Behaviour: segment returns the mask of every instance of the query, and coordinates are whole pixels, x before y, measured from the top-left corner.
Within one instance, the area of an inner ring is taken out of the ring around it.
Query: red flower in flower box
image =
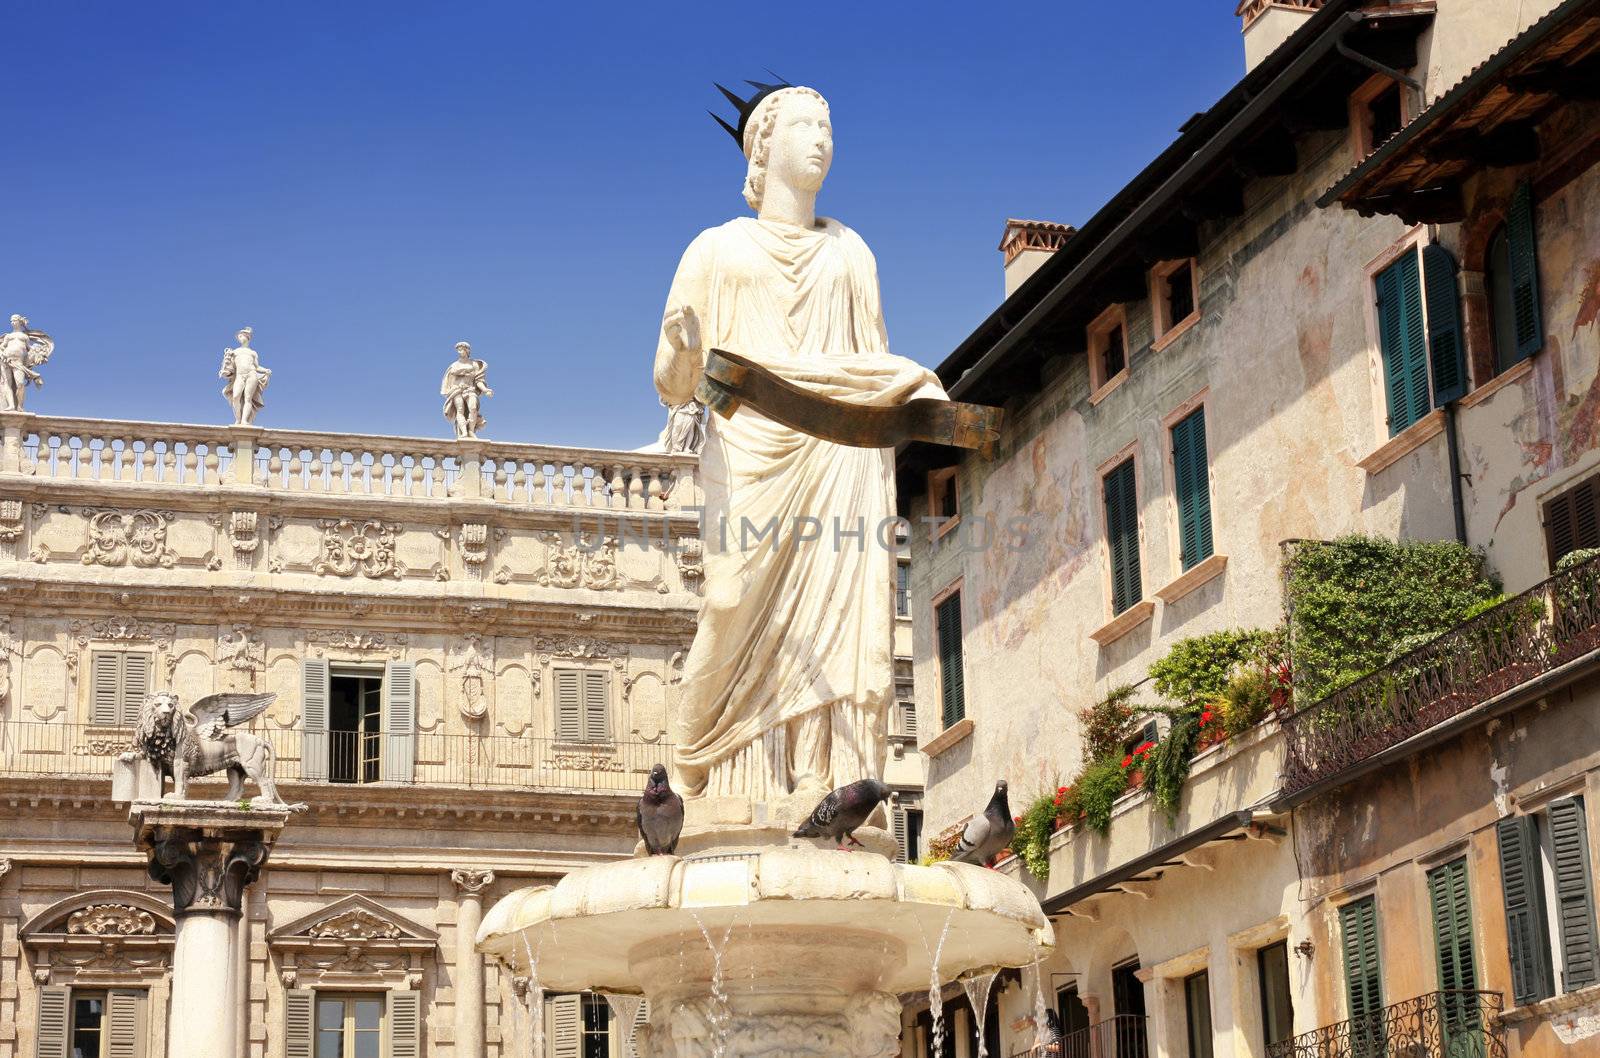
[[[1133,762],[1133,755],[1131,754],[1125,756],[1121,763],[1121,767],[1125,769],[1129,768]]]

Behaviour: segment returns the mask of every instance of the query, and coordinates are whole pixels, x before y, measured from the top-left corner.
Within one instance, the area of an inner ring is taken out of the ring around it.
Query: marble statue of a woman
[[[493,395],[486,383],[487,366],[485,361],[471,358],[471,345],[462,340],[454,345],[458,358],[449,365],[443,378],[440,393],[446,398],[443,407],[443,416],[454,424],[457,439],[477,438],[477,432],[486,422],[481,413],[481,399]]]
[[[233,409],[235,425],[252,425],[256,414],[264,404],[264,393],[270,379],[271,371],[262,366],[257,351],[250,346],[254,330],[246,325],[236,333],[237,347],[225,350],[219,376],[227,382],[221,393]]]
[[[746,405],[728,418],[711,415],[699,468],[705,496],[704,604],[684,671],[676,737],[678,774],[690,795],[799,803],[836,785],[883,773],[886,711],[892,701],[893,551],[881,543],[895,514],[892,451],[842,446],[787,428]],[[859,405],[894,405],[916,397],[944,396],[934,373],[889,352],[874,258],[860,236],[836,220],[815,216],[815,202],[834,155],[830,111],[820,93],[787,85],[760,98],[735,133],[748,160],[744,197],[757,214],[704,231],[687,247],[670,288],[653,374],[660,397],[674,408],[691,399],[711,347],[737,352],[812,393]]]
[[[55,344],[45,332],[29,329],[29,321],[21,314],[13,314],[10,318],[11,331],[0,334],[0,410],[23,410],[28,385],[43,386],[43,378],[33,369],[48,361]]]

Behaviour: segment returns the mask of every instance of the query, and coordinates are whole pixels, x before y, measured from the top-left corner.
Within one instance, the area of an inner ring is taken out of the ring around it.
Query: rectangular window
[[[1375,897],[1369,896],[1340,907],[1341,939],[1346,982],[1352,1051],[1356,1056],[1383,1054],[1383,998],[1378,923]]]
[[[897,857],[902,862],[916,863],[921,854],[922,812],[919,801],[915,794],[896,794],[891,818],[891,822],[897,847]]]
[[[37,1034],[34,1054],[67,1058],[145,1058],[147,1032],[146,993],[140,989],[83,990],[60,986],[43,986],[38,995]]]
[[[1536,211],[1530,183],[1522,182],[1515,191],[1509,206],[1506,222],[1490,237],[1484,263],[1484,284],[1488,299],[1495,350],[1495,370],[1502,372],[1539,352],[1544,343],[1535,220]]]
[[[1429,894],[1437,959],[1439,989],[1443,994],[1446,1030],[1459,1030],[1478,1027],[1478,1004],[1463,994],[1477,989],[1477,978],[1468,887],[1467,862],[1463,857],[1429,870],[1426,877]]]
[[[906,617],[911,615],[909,586],[910,576],[909,563],[898,563],[896,567],[895,611],[897,616]]]
[[[920,858],[921,854],[921,838],[923,818],[923,813],[921,809],[909,808],[905,810],[906,856],[908,862],[916,863]]]
[[[941,684],[942,725],[947,729],[965,717],[964,682],[961,605],[961,594],[958,590],[951,593],[936,605],[935,621]]]
[[[1357,161],[1363,160],[1404,127],[1405,107],[1400,85],[1388,76],[1376,74],[1350,97],[1349,110],[1351,131]]]
[[[316,997],[316,1033],[314,1058],[378,1058],[382,1054],[385,1000],[383,993],[371,993],[343,996],[318,993]]]
[[[1287,940],[1260,948],[1257,953],[1259,983],[1262,1005],[1263,1042],[1266,1048],[1271,1048],[1293,1037],[1293,1010]]]
[[[1184,987],[1188,1044],[1190,1058],[1212,1058],[1212,1026],[1208,971],[1202,971],[1184,978]]]
[[[1090,374],[1091,400],[1096,399],[1099,392],[1120,380],[1128,365],[1128,357],[1125,312],[1122,306],[1118,305],[1108,309],[1089,326],[1087,332],[1087,346]]]
[[[1123,613],[1142,599],[1138,530],[1138,517],[1134,460],[1130,457],[1107,474],[1103,480],[1103,498],[1112,577],[1112,616]]]
[[[1590,864],[1584,800],[1581,796],[1556,800],[1534,815],[1504,819],[1497,825],[1515,1003],[1521,1005],[1582,988],[1600,981],[1600,943],[1597,939],[1594,887]]]
[[[1197,314],[1198,302],[1197,275],[1193,258],[1156,266],[1151,273],[1152,300],[1156,336],[1158,343],[1171,332],[1187,323]]]
[[[609,742],[610,674],[605,670],[556,669],[553,674],[555,689],[557,739],[564,742]]]
[[[1209,473],[1205,418],[1203,405],[1175,424],[1171,430],[1172,458],[1179,528],[1180,566],[1185,572],[1212,555],[1214,550],[1209,491]]]
[[[581,1010],[582,1022],[579,1058],[610,1058],[610,1012],[609,1005],[603,996],[595,993],[583,993]]]
[[[93,650],[90,657],[91,677],[91,723],[98,726],[133,726],[145,699],[151,692],[151,655],[148,651]]]
[[[1114,967],[1112,971],[1113,1010],[1117,1017],[1113,1050],[1114,1058],[1147,1058],[1146,1005],[1144,983],[1138,978],[1139,962],[1135,959]]]
[[[380,781],[383,743],[382,676],[375,670],[336,670],[329,675],[328,728],[328,781],[339,783],[373,783]]]
[[[1554,572],[1561,559],[1573,551],[1600,548],[1600,474],[1580,482],[1548,500],[1542,505],[1550,570]]]
[[[1424,417],[1431,408],[1421,276],[1420,255],[1413,250],[1409,250],[1374,278],[1380,350],[1382,356],[1389,436],[1393,437]]]
[[[915,703],[908,700],[897,702],[898,724],[898,734],[906,737],[915,738],[918,733],[917,715]]]
[[[1069,1037],[1090,1027],[1090,1021],[1087,1007],[1080,998],[1077,985],[1072,984],[1058,991],[1056,1005],[1064,1036]],[[1075,1058],[1087,1058],[1087,1048],[1075,1049],[1065,1052]]]
[[[957,467],[949,467],[929,472],[929,491],[930,517],[940,520],[935,530],[936,535],[942,533],[954,524],[960,514]]]

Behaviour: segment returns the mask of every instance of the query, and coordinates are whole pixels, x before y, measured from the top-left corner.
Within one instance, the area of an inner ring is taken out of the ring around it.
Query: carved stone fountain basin
[[[484,916],[477,947],[547,992],[591,990],[648,998],[650,1023],[639,1032],[635,1047],[649,1058],[752,1054],[888,1056],[898,1052],[900,993],[929,989],[936,953],[941,984],[970,973],[1030,965],[1050,951],[1054,932],[1033,895],[1017,881],[993,871],[962,864],[904,865],[874,853],[792,847],[700,856],[643,858],[576,870],[552,887],[527,888],[507,895]]]

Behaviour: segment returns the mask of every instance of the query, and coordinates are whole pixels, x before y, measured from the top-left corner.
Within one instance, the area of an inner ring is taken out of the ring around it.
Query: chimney
[[[1077,231],[1071,226],[1047,221],[1008,219],[1003,236],[998,248],[1004,256],[1004,273],[1005,297],[1009,296]]]
[[[1240,0],[1235,13],[1243,19],[1243,33],[1247,71],[1253,69],[1284,42],[1319,9],[1323,6],[1323,0]]]

